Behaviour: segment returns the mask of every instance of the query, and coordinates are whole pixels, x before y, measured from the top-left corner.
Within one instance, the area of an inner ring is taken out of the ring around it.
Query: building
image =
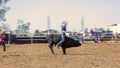
[[[120,24],[115,24],[108,26],[104,27],[105,32],[106,31],[109,30],[113,32],[113,34],[118,33],[120,34]]]

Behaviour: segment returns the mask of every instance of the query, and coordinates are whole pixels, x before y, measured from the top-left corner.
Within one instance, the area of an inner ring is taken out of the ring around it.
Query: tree
[[[5,17],[5,13],[11,8],[7,6],[6,7],[6,3],[10,0],[0,0],[0,21],[6,21]]]
[[[29,33],[30,27],[29,29],[30,25],[30,22],[25,22],[21,20],[18,20],[17,24],[18,24],[16,32],[19,33]]]
[[[6,3],[11,0],[0,0],[0,3]]]
[[[5,13],[11,8],[7,6],[6,7],[6,3],[10,0],[0,0],[0,32],[3,30],[9,31],[10,29],[9,25],[7,23],[3,23],[6,21],[5,17]]]

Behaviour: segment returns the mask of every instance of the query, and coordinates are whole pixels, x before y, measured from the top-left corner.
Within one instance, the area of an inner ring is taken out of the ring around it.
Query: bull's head
[[[75,47],[81,46],[81,43],[79,41],[75,40]]]

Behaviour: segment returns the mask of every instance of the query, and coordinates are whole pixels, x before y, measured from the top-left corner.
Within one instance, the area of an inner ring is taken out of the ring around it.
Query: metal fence
[[[37,43],[46,43],[47,41],[47,37],[45,36],[36,36],[30,35],[32,36],[25,36],[27,35],[23,36],[25,35],[19,36],[12,34],[6,34],[6,43],[10,44],[14,44],[12,43],[17,44],[23,44],[30,43],[28,44]]]
[[[108,36],[104,37],[99,37],[97,41],[97,43],[109,42],[113,43],[111,42],[120,42],[120,36],[115,36],[117,37],[113,36]],[[95,38],[93,37],[92,37],[88,39],[84,39],[84,36],[83,39],[82,43],[89,42],[95,42]]]
[[[46,35],[34,36],[35,35],[27,36],[28,35],[17,36],[13,34],[8,34],[6,35],[7,37],[6,42],[10,44],[14,43],[17,44],[23,44],[30,43],[28,44],[39,43],[47,43],[47,36]],[[104,42],[105,40],[105,42],[109,41],[118,42],[120,41],[120,35],[116,36],[112,35],[107,35],[102,37],[101,35],[98,39],[98,42]],[[95,38],[94,40],[94,36],[92,37],[88,37],[86,40],[85,37],[82,37],[80,41],[82,43],[90,41],[90,42],[94,42]]]
[[[30,44],[35,43],[46,43],[47,41],[46,37],[44,36],[39,36],[35,37],[36,36],[32,37],[16,37],[16,43],[20,44],[27,43],[32,43]]]

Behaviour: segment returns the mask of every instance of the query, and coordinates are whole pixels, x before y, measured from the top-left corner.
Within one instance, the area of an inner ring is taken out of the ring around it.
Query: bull
[[[62,48],[63,54],[66,54],[66,48],[75,47],[81,46],[81,43],[78,41],[73,39],[66,36],[65,35],[65,40],[60,47]],[[52,53],[54,54],[53,47],[53,45],[56,45],[61,39],[61,35],[59,34],[51,34],[47,36],[47,40],[49,45],[48,45]]]

